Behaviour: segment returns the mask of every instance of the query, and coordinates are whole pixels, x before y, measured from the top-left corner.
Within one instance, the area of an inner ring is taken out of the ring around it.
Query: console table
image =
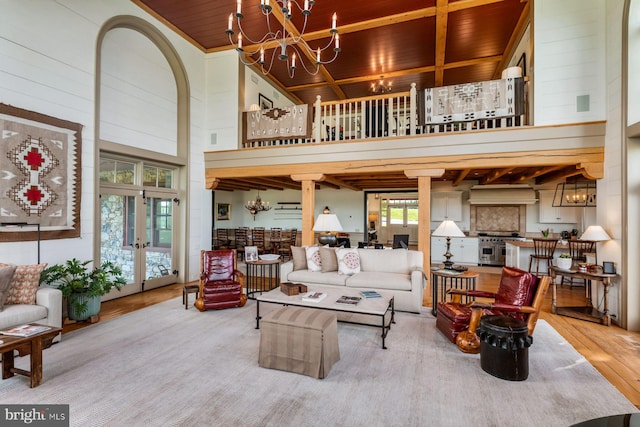
[[[446,297],[446,290],[452,288],[457,289],[476,290],[476,281],[479,274],[475,271],[469,270],[462,272],[442,268],[431,271],[432,301],[432,315],[437,316],[438,288],[441,287],[441,295],[440,299],[444,301]]]
[[[549,266],[552,286],[552,301],[551,312],[557,314],[610,326],[611,320],[608,308],[608,296],[609,288],[612,284],[611,279],[617,276],[616,274],[610,274],[598,272],[593,273],[580,271],[574,269],[570,270],[561,269],[556,266]],[[557,307],[557,290],[556,277],[557,275],[585,279],[586,283],[586,303],[584,306],[562,307]],[[593,307],[591,295],[591,281],[597,281],[602,283],[603,287],[603,312],[599,311],[597,308]]]

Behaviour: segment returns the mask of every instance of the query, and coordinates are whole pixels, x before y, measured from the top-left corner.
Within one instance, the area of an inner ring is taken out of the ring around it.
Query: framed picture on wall
[[[273,108],[273,101],[266,97],[262,94],[259,94],[259,105],[261,110],[264,110]]]
[[[216,220],[230,220],[230,215],[231,205],[228,203],[217,203],[216,206]]]

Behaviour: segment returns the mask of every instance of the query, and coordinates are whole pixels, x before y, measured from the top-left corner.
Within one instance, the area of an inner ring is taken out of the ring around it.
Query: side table
[[[447,270],[443,268],[431,271],[432,301],[432,315],[436,317],[437,311],[437,302],[446,300],[446,290],[452,288],[457,289],[476,290],[476,280],[479,274],[475,271],[471,270],[467,270],[463,272],[458,272],[454,270]],[[439,289],[440,287],[440,299],[438,299]]]
[[[256,299],[254,294],[259,292],[260,293],[277,288],[280,284],[280,265],[282,260],[280,259],[267,261],[268,260],[246,261],[246,289],[247,297],[251,299]]]

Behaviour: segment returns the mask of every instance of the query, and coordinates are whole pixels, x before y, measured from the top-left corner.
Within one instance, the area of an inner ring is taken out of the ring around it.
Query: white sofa
[[[40,287],[36,293],[36,304],[5,304],[0,314],[0,329],[4,329],[9,327],[27,323],[37,323],[57,327],[62,327],[62,292],[57,289],[46,287]],[[60,334],[54,340],[55,341],[60,341]]]
[[[360,272],[352,275],[341,274],[337,271],[322,272],[305,269],[294,270],[294,264],[293,260],[281,264],[280,271],[280,278],[282,282],[289,282],[302,283],[309,286],[318,285],[328,285],[343,286],[360,290],[379,290],[390,291],[394,296],[394,305],[396,310],[411,312],[420,312],[422,305],[425,276],[423,268],[423,252],[401,249],[386,250],[366,249],[358,248],[358,252],[360,260]]]

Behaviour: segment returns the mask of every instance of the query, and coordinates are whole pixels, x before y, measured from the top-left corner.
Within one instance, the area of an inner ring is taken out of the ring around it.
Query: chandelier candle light
[[[256,199],[252,201],[248,201],[244,207],[249,210],[250,214],[253,215],[254,221],[256,214],[262,211],[267,211],[272,208],[269,204],[269,202],[263,202],[258,192]]]
[[[296,0],[273,0],[274,6],[278,7],[282,13],[281,29],[272,30],[271,16],[278,18],[274,13],[271,4],[271,0],[260,0],[258,7],[266,19],[267,33],[259,39],[255,40],[248,36],[242,26],[242,0],[237,0],[236,12],[229,15],[226,33],[229,37],[230,42],[238,52],[248,54],[240,56],[242,62],[246,65],[260,64],[263,74],[268,74],[272,69],[276,55],[279,49],[278,59],[286,62],[289,76],[293,79],[298,62],[310,75],[316,75],[321,65],[333,62],[341,50],[339,36],[337,28],[337,13],[333,14],[329,31],[331,38],[326,46],[312,49],[303,37],[306,27],[308,18],[315,3],[315,0],[304,0],[302,8]],[[296,8],[304,18],[303,28],[299,32],[291,23],[291,19]],[[328,60],[321,60],[321,53],[333,47],[334,56]],[[305,56],[311,60],[315,55],[315,69],[308,69],[303,56]],[[239,32],[235,44],[232,37],[235,33],[233,26],[234,16],[235,16]],[[243,46],[246,42],[259,47],[252,51],[245,51]],[[268,63],[265,59],[265,50],[275,47]],[[248,58],[259,53],[258,59]]]

